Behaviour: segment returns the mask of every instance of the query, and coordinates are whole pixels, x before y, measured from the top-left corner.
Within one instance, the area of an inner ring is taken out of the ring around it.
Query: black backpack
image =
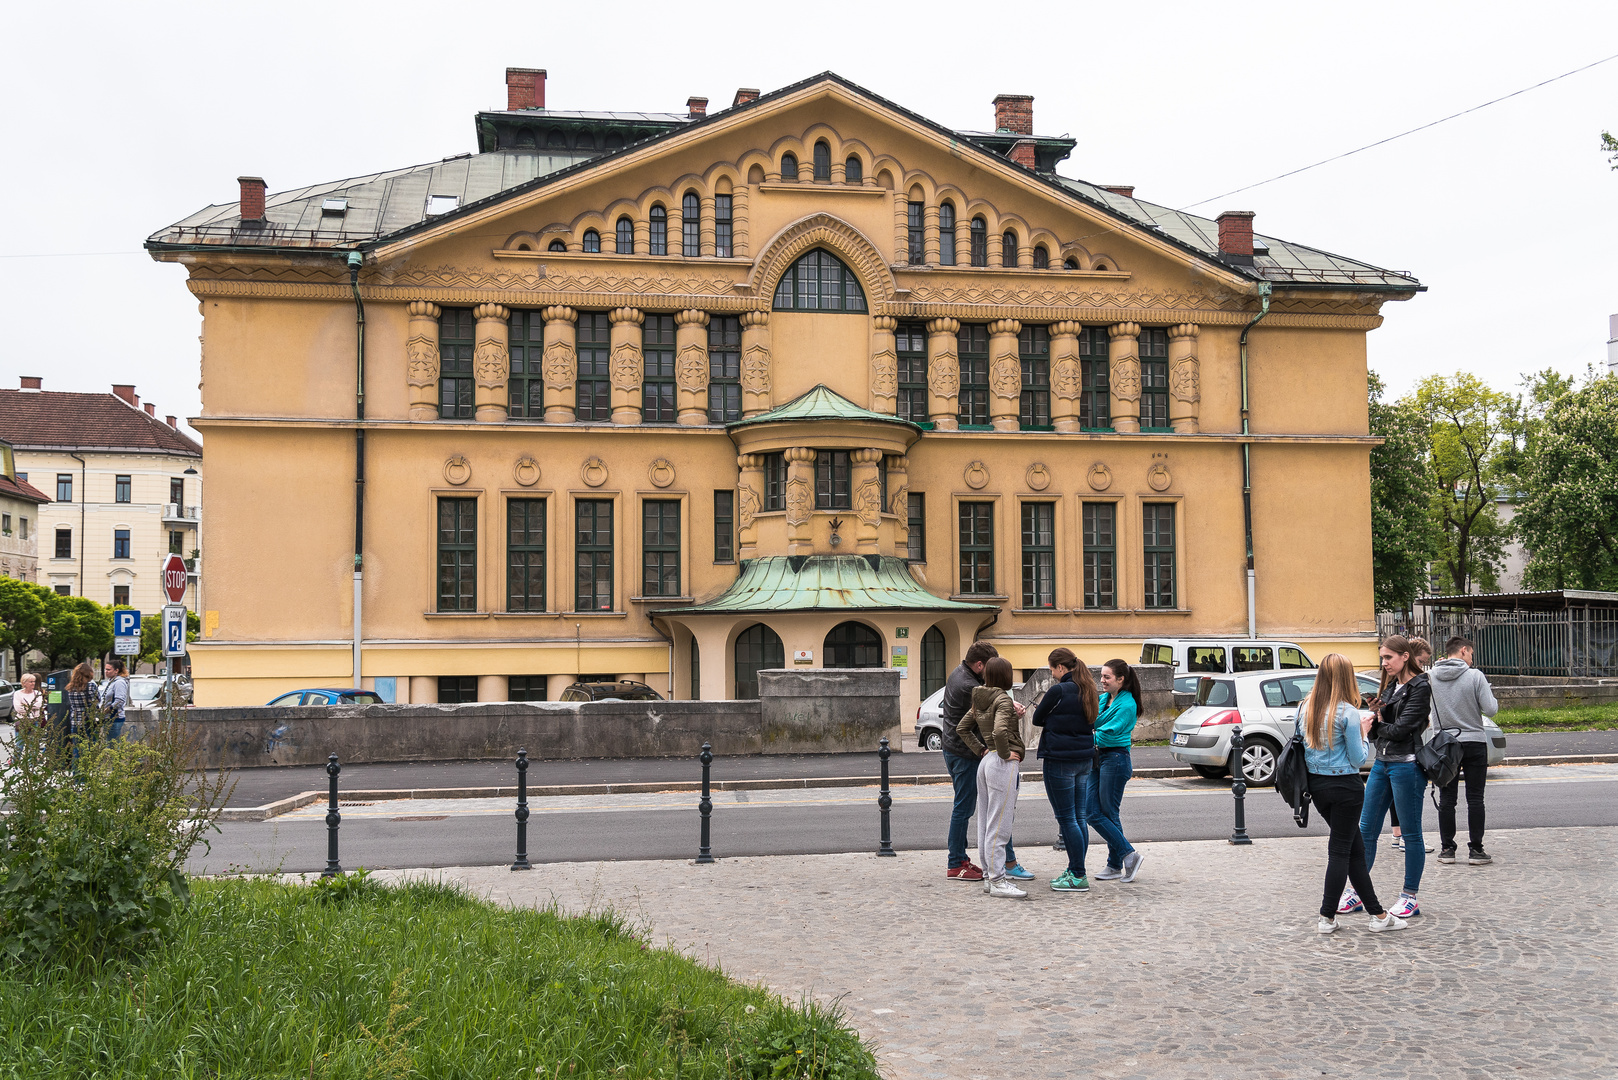
[[[1307,828],[1311,796],[1308,787],[1309,774],[1307,770],[1306,747],[1301,731],[1301,716],[1296,716],[1293,736],[1281,750],[1274,772],[1274,787],[1292,809],[1295,822],[1301,828]]]

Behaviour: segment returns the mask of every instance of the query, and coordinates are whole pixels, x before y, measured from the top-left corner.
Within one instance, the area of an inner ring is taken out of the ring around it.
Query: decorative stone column
[[[1021,374],[1018,350],[1018,337],[1022,324],[1016,320],[998,320],[988,324],[990,365],[991,417],[994,431],[1016,431],[1020,429],[1019,413],[1020,409]]]
[[[544,419],[550,423],[571,423],[575,419],[577,362],[576,357],[576,334],[577,310],[566,306],[551,306],[543,309],[541,314],[544,324],[543,376],[546,393]]]
[[[956,266],[971,267],[971,215],[963,204],[957,211],[956,226]]]
[[[709,376],[709,360],[707,348],[707,328],[711,319],[706,311],[691,309],[676,314],[676,373],[678,408],[678,424],[686,426],[698,426],[707,423],[707,395]]]
[[[630,425],[641,423],[641,394],[644,365],[641,328],[644,323],[644,314],[638,309],[625,307],[612,310],[609,314],[611,347],[609,368],[611,384],[612,423]]]
[[[666,250],[668,256],[683,257],[683,215],[682,200],[677,197],[670,200],[670,204],[667,208],[666,227],[667,231]]]
[[[909,529],[908,520],[908,458],[903,456],[888,457],[886,464],[889,501],[887,511],[895,516],[896,522],[894,556],[905,559],[908,552]]]
[[[406,348],[407,370],[407,382],[409,389],[409,420],[435,420],[438,416],[437,391],[440,374],[439,330],[438,323],[442,311],[436,304],[417,300],[408,305],[409,322]]]
[[[482,422],[501,422],[507,418],[507,384],[509,376],[509,309],[499,304],[482,304],[474,308],[476,323],[476,342],[473,358],[475,382],[475,420]]]
[[[1113,325],[1110,329],[1110,395],[1112,426],[1116,432],[1139,432],[1140,366],[1138,352],[1139,323],[1126,322]]]
[[[1076,321],[1063,321],[1050,325],[1050,377],[1052,392],[1052,419],[1056,432],[1080,432],[1079,408],[1082,392],[1082,372],[1078,350],[1078,337],[1082,326]]]
[[[748,311],[742,313],[739,319],[742,329],[742,347],[740,379],[743,393],[743,418],[761,415],[773,408],[771,338],[769,325],[770,311]]]
[[[948,317],[933,319],[927,323],[928,339],[928,414],[936,431],[955,431],[958,426],[959,361],[957,336],[960,328],[959,321]]]
[[[700,198],[699,250],[703,257],[712,257],[715,253],[715,208],[713,194],[705,193]]]
[[[785,516],[789,555],[812,555],[813,543],[811,515],[814,505],[814,466],[816,455],[815,450],[805,447],[791,447],[782,452],[788,468],[785,489]]]
[[[894,212],[895,242],[894,255],[892,262],[895,266],[908,264],[908,192],[894,191]]]
[[[869,410],[889,414],[896,414],[897,380],[897,365],[895,332],[898,324],[897,318],[890,316],[875,316],[872,321],[872,339],[869,378]]]
[[[1168,329],[1168,352],[1171,428],[1176,433],[1195,433],[1199,432],[1200,368],[1197,352],[1198,324],[1180,324]]]
[[[737,494],[737,517],[736,524],[738,532],[739,558],[746,559],[756,557],[757,545],[756,516],[762,511],[764,487],[762,455],[743,454],[736,457],[739,474]]]
[[[856,553],[863,554],[878,554],[878,532],[883,512],[880,471],[884,454],[878,449],[861,449],[851,452],[851,504],[857,519],[856,538]]]
[[[939,211],[936,202],[929,202],[924,206],[923,215],[924,239],[924,258],[927,265],[933,267],[940,265],[940,244]]]
[[[732,257],[747,257],[749,253],[748,235],[749,219],[749,187],[744,184],[738,184],[731,193],[732,197]]]

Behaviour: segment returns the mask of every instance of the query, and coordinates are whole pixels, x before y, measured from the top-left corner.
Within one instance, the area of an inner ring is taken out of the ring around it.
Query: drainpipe
[[[84,596],[84,564],[87,557],[86,538],[87,472],[87,460],[76,453],[69,452],[69,456],[80,462],[81,466],[80,490],[78,500],[81,507],[81,527],[79,531],[79,544],[80,550],[78,580],[78,596]]]
[[[362,688],[362,625],[365,457],[365,434],[362,422],[357,424],[355,430],[355,517],[353,567],[353,642],[352,647],[353,687]],[[364,381],[365,369],[365,310],[358,286],[359,271],[363,263],[363,255],[357,251],[347,253],[347,263],[356,310],[356,421],[365,421]]]
[[[1242,484],[1246,555],[1246,590],[1248,634],[1250,639],[1256,638],[1256,608],[1255,569],[1251,494],[1251,458],[1248,359],[1248,336],[1250,329],[1269,313],[1272,286],[1266,281],[1258,285],[1261,309],[1244,327],[1240,336],[1240,357],[1242,456]]]

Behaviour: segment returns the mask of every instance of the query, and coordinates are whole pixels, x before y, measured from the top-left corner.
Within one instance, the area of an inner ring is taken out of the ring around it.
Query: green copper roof
[[[789,402],[760,415],[727,424],[727,431],[745,426],[782,421],[830,420],[850,420],[884,422],[908,427],[916,431],[922,431],[919,425],[891,414],[879,413],[859,407],[822,384],[818,385]]]
[[[654,615],[677,616],[805,611],[909,610],[947,612],[989,612],[994,606],[959,602],[935,597],[913,579],[904,560],[886,556],[839,555],[835,556],[771,556],[743,562],[741,576],[721,596],[701,605],[653,611]]]

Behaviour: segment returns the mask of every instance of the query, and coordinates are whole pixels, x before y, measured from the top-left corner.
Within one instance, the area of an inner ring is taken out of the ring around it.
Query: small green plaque
[[[908,638],[909,632],[909,627],[896,627],[895,632],[896,638]]]

